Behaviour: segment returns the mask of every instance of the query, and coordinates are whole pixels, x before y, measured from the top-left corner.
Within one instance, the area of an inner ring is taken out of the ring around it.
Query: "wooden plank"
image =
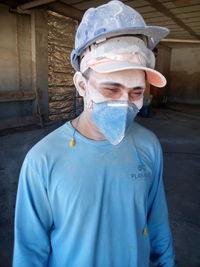
[[[134,8],[141,14],[143,14],[149,12],[156,12],[156,9],[152,6],[149,5],[149,6],[138,8],[140,7]]]
[[[60,14],[77,20],[80,21],[83,15],[83,12],[80,10],[69,5],[59,2],[53,2],[55,3],[51,3],[45,6],[47,7],[47,8],[52,11]]]
[[[135,7],[146,6],[150,4],[146,1],[144,0],[124,0],[123,2],[128,5],[134,8]]]
[[[188,34],[187,31],[183,30],[173,30],[172,29],[171,34],[176,34],[174,35],[178,34],[176,35],[180,34],[184,34],[187,35]]]
[[[173,26],[171,27],[175,26],[179,26],[181,28],[183,27],[181,27],[172,21],[171,22],[169,21],[164,22],[166,21],[164,21],[159,25],[169,27]],[[154,23],[154,25],[155,25],[155,24]],[[158,24],[157,23],[157,25],[158,25]]]
[[[145,19],[146,22],[151,23],[161,23],[165,21],[166,22],[171,22],[173,21],[169,18],[164,16],[160,17],[152,18]]]
[[[35,116],[30,116],[18,118],[12,118],[8,119],[0,120],[0,131],[7,129],[19,127],[25,126],[29,125],[40,124],[40,116],[38,115],[33,115]]]
[[[84,2],[84,0],[79,1],[81,0],[62,0],[62,2],[67,4],[70,5],[76,4]]]
[[[177,30],[181,29],[182,31],[182,28],[180,26],[176,25],[171,25],[167,28],[170,28],[171,32],[173,30]]]
[[[199,26],[200,24],[200,23],[196,22],[188,22],[187,25],[188,26],[192,28],[196,26]],[[200,38],[199,37],[199,39],[200,39]]]
[[[199,0],[180,0],[176,1],[172,1],[166,2],[163,3],[165,7],[169,8],[173,8],[186,7],[199,4]]]
[[[171,33],[175,28],[175,30],[179,29],[183,29],[182,28],[177,26],[176,28],[174,25],[161,24],[163,25],[161,25],[160,26],[168,28],[170,31]],[[158,25],[159,27],[159,24],[157,24]],[[171,28],[171,26],[172,26],[172,27]]]
[[[196,44],[198,45],[200,44],[200,40],[196,40],[189,38],[191,39],[180,39],[172,38],[174,39],[170,38],[166,38],[160,41],[163,43],[180,43],[188,45],[190,44],[191,45],[194,47],[197,47]]]
[[[152,18],[164,16],[163,15],[161,12],[155,11],[153,12],[143,13],[142,15],[145,20],[148,18]]]
[[[200,5],[193,5],[195,6],[191,6],[180,8],[174,8],[168,9],[175,14],[179,14],[188,13],[194,11],[200,10]]]
[[[168,0],[159,0],[159,2],[163,3],[168,2],[170,1]]]
[[[108,2],[105,0],[97,0],[89,1],[91,0],[87,0],[82,2],[74,4],[73,3],[73,8],[74,6],[77,10],[81,10],[82,11],[92,7],[96,7],[103,4],[105,4]]]
[[[168,0],[159,0],[159,2],[161,2],[163,4],[172,3],[177,7],[181,7],[188,6],[196,4],[200,3],[199,2],[199,0],[170,0],[172,1]]]
[[[177,14],[176,9],[172,9],[168,9],[161,3],[157,0],[148,0],[149,3],[153,6],[160,12],[164,14],[164,15],[169,17],[178,25],[185,29],[189,34],[199,40],[200,36],[197,34],[187,25],[180,19],[175,15]],[[200,7],[200,5],[199,5],[195,7],[197,8]],[[189,8],[194,8],[194,6],[190,6],[192,7],[188,7]],[[178,8],[177,10],[179,10],[182,8]]]
[[[141,0],[137,0],[133,1],[132,0],[130,1],[124,1],[125,3],[126,4],[134,8],[138,7],[142,7],[149,6],[149,3],[145,1]]]
[[[162,4],[164,5],[162,6],[165,6],[167,8],[174,8],[175,6],[173,2],[167,2]]]
[[[199,0],[176,0],[174,1],[175,0],[172,1],[176,7],[180,7],[189,6],[197,4],[199,4]]]
[[[18,101],[22,101],[35,100],[36,96],[36,92],[32,90],[21,90],[19,91],[1,91],[0,94],[0,102],[7,102]]]
[[[189,35],[181,34],[173,34],[175,35],[172,34],[168,36],[170,37],[169,38],[179,39],[183,38],[181,39],[193,39],[193,37],[192,36],[188,34]]]
[[[199,26],[200,24],[200,16],[198,17],[193,18],[189,18],[181,19],[186,23],[195,22],[199,22],[199,24],[197,23]]]
[[[200,12],[198,11],[195,11],[187,13],[179,14],[176,16],[181,19],[186,18],[194,18],[198,17],[199,19],[200,15]]]

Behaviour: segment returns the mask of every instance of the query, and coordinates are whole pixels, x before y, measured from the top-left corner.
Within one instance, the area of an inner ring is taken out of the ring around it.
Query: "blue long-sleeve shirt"
[[[25,159],[21,170],[17,195],[15,225],[15,241],[13,261],[14,267],[98,267],[148,267],[150,259],[158,267],[174,267],[174,255],[168,219],[168,214],[162,177],[162,153],[159,142],[153,133],[134,122],[121,143],[115,146],[106,141],[96,141],[88,139],[76,132],[75,137],[76,145],[70,148],[69,144],[75,131],[69,121],[52,132],[35,145],[28,153]]]

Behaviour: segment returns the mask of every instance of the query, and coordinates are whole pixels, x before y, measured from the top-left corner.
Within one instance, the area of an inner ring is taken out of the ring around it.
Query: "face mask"
[[[133,121],[139,110],[134,104],[130,103],[127,101],[108,101],[110,102],[105,102],[97,103],[93,102],[91,107],[90,110],[89,108],[92,119],[98,128],[105,137],[111,144],[116,145],[120,143],[124,137],[127,129],[128,129]]]

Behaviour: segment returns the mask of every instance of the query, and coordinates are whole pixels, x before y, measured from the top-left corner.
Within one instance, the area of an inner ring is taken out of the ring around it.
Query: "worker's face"
[[[79,92],[84,98],[85,110],[97,127],[107,140],[114,145],[116,145],[120,143],[124,137],[127,129],[129,128],[143,103],[143,95],[145,88],[145,73],[141,70],[126,70],[104,74],[91,71],[88,78],[84,78],[80,73],[75,74],[74,81]]]
[[[109,101],[128,101],[134,103],[140,110],[144,92],[146,86],[145,75],[144,71],[140,70],[125,70],[111,73],[98,73],[94,71],[91,71],[88,81],[86,78],[85,85],[85,100],[88,106],[91,100],[97,103]]]

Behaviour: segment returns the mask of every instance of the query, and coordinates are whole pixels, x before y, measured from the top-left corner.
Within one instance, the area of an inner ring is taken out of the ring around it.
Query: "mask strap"
[[[77,129],[80,117],[80,114],[79,117],[77,119],[74,129],[73,133],[72,138],[69,144],[71,148],[72,147],[75,146],[76,142],[75,141],[75,137],[76,129]]]

